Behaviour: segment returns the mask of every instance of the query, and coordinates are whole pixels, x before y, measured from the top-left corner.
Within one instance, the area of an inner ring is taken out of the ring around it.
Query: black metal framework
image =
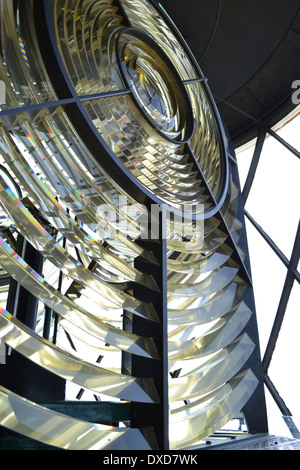
[[[154,264],[143,259],[136,259],[136,266],[143,272],[152,274],[159,288],[158,294],[137,285],[131,285],[136,298],[150,299],[155,306],[161,322],[159,326],[138,317],[132,318],[129,312],[124,311],[124,329],[129,328],[133,333],[142,334],[146,332],[153,338],[160,356],[160,361],[141,359],[127,353],[123,355],[123,369],[129,368],[133,375],[138,376],[146,371],[156,384],[160,400],[159,405],[143,405],[133,402],[130,407],[130,417],[133,427],[149,425],[154,427],[158,448],[166,450],[169,448],[168,435],[168,393],[167,348],[167,315],[166,296],[167,290],[166,243],[162,235],[164,221],[160,219],[160,238],[156,241],[141,241],[142,246],[153,253],[158,264]],[[108,174],[137,201],[150,208],[152,204],[160,204],[161,201],[140,184],[124,167],[109,148],[100,139],[98,133],[91,124],[82,103],[93,98],[103,98],[114,95],[131,93],[130,89],[120,90],[116,92],[79,96],[75,92],[61,59],[57,46],[51,17],[50,2],[46,0],[36,3],[34,13],[41,52],[44,57],[47,70],[58,97],[59,101],[0,111],[0,118],[6,116],[16,116],[20,113],[33,112],[39,109],[63,106],[76,130],[93,155],[109,156],[101,159],[101,164]],[[215,215],[220,222],[220,228],[228,236],[228,244],[234,253],[233,258],[241,267],[239,274],[250,287],[244,296],[253,312],[255,311],[249,260],[242,258],[235,241],[222,213],[222,208],[228,183],[229,158],[234,178],[238,179],[237,168],[229,136],[223,135],[220,117],[212,99],[212,106],[216,114],[220,131],[223,139],[224,153],[224,180],[222,186],[223,191],[219,198],[214,197],[199,165],[195,164],[202,177],[208,195],[214,207],[205,214],[205,219]],[[267,432],[267,421],[263,385],[264,378],[261,363],[256,318],[254,317],[245,330],[256,345],[255,351],[244,367],[251,367],[259,381],[259,386],[243,410],[250,432]],[[47,310],[45,317],[44,334],[46,339],[49,333],[49,318],[52,312]],[[240,247],[248,254],[247,242],[244,230]],[[34,328],[34,318],[31,314],[30,318],[22,318],[23,323]],[[198,81],[203,81],[208,97],[212,97],[205,78],[201,75]],[[162,9],[161,13],[171,29],[176,29]],[[289,265],[291,274],[295,271],[296,252],[292,264]],[[33,302],[32,296],[28,291],[23,302]],[[183,87],[188,86],[192,80],[181,83]],[[30,306],[30,311],[36,312],[36,307]],[[41,261],[35,252],[37,264]],[[155,7],[159,8],[154,1],[150,1]],[[249,176],[249,191],[252,184]],[[58,385],[60,395],[61,381]],[[242,212],[239,219],[243,221]],[[259,158],[258,151],[255,159]]]

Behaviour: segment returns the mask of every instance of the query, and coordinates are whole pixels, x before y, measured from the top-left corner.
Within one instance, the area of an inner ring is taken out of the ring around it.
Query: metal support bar
[[[18,295],[14,297],[15,305],[9,305],[10,313],[14,313],[15,317],[27,326],[34,331],[36,327],[38,305],[39,299],[33,295],[20,285],[18,289]],[[43,257],[38,251],[33,248],[31,244],[24,240],[24,254],[23,258],[25,262],[29,264],[38,274],[42,274],[43,261]]]
[[[289,261],[279,248],[277,246],[274,242],[262,228],[246,210],[244,212],[247,218],[260,234],[264,239],[279,258],[282,261],[286,268],[290,269],[291,273],[295,276],[295,279],[299,284],[300,280],[300,275],[296,268],[292,268]]]
[[[242,114],[248,118],[254,122],[252,123],[257,124],[257,125],[259,129],[264,129],[266,133],[267,133],[273,137],[277,140],[286,148],[297,157],[300,158],[300,152],[292,146],[281,137],[275,132],[266,124],[262,121],[258,119],[257,119],[228,102],[228,101],[221,98],[215,95],[214,94],[214,98],[219,101],[225,104],[236,111]]]
[[[242,194],[244,204],[245,204],[249,194],[254,178],[258,164],[261,153],[265,139],[266,135],[266,133],[265,129],[260,129],[259,132],[254,152],[249,171],[248,172],[247,178],[243,189]]]
[[[296,269],[299,261],[300,253],[300,224],[299,222],[297,233],[295,239],[294,246],[289,266],[289,269],[285,281],[283,289],[272,330],[270,336],[266,349],[262,364],[264,372],[266,373],[269,367],[270,363],[276,344],[280,330],[283,320],[286,308],[293,285],[295,278],[291,271],[292,269]]]
[[[131,402],[131,427],[142,428],[146,426],[153,426],[159,450],[169,450],[169,421],[168,382],[168,347],[167,324],[167,255],[166,240],[163,236],[166,216],[163,206],[158,215],[160,219],[159,224],[160,235],[158,240],[137,240],[138,244],[153,252],[159,264],[154,264],[140,257],[135,259],[135,267],[143,272],[153,276],[159,289],[159,293],[140,285],[134,284],[132,288],[134,297],[141,299],[152,304],[156,310],[160,322],[153,322],[125,311],[123,324],[125,329],[130,330],[135,334],[145,337],[152,337],[159,356],[159,360],[123,353],[122,362],[122,370],[136,377],[152,378],[159,397],[159,403],[148,404],[135,402]]]
[[[183,84],[186,85],[192,84],[194,83],[203,81],[208,82],[208,78],[206,77],[201,77],[199,78],[189,79],[183,80]]]
[[[18,297],[19,292],[20,288],[20,285],[15,279],[11,278],[8,293],[6,304],[6,310],[14,316],[16,315],[16,310],[17,304],[16,300]],[[23,256],[24,240],[24,238],[19,234],[18,233],[17,238],[17,239],[15,243],[15,246],[13,246],[14,251],[21,256]],[[10,245],[11,244],[11,240],[9,240]],[[10,350],[10,348],[7,349]]]
[[[257,125],[260,127],[262,126],[261,121],[255,118],[244,111],[242,110],[230,103],[226,100],[214,94],[214,96],[215,100],[220,101],[220,102],[225,104],[236,111],[253,121],[253,123],[259,124]]]
[[[39,103],[26,106],[22,107],[14,108],[7,109],[0,111],[0,118],[7,116],[33,112],[34,111],[38,111],[42,109],[58,108],[58,107],[76,102],[77,99],[73,97],[69,98],[62,99],[58,101],[51,101],[43,103]],[[78,101],[82,102],[86,101],[122,95],[128,94],[132,93],[130,89],[123,89],[119,90],[88,95],[78,96]]]
[[[267,387],[278,407],[283,415],[290,416],[292,415],[290,411],[287,407],[284,401],[281,397],[279,393],[271,380],[267,374],[264,374],[264,381]]]
[[[52,340],[54,345],[55,344],[57,343],[57,339],[59,323],[59,314],[58,314],[55,312],[53,312],[54,320],[54,325],[53,340]],[[59,275],[58,284],[57,288],[58,292],[62,292],[63,273],[60,269]],[[65,250],[66,246],[66,242],[67,242],[65,237],[64,236],[62,242],[62,246]]]
[[[45,306],[45,312],[43,330],[43,337],[48,340],[50,339],[51,320],[52,318],[52,309],[48,308],[50,307]]]
[[[297,157],[300,158],[300,152],[297,150],[287,142],[275,132],[271,129],[266,127],[266,131],[273,137],[283,145],[283,146]]]
[[[282,417],[288,428],[294,438],[300,440],[300,432],[294,422],[292,417],[290,416],[282,415]]]

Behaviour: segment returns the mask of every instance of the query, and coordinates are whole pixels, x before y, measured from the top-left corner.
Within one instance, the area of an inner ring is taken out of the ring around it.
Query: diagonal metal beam
[[[300,152],[292,146],[275,132],[269,127],[267,123],[265,123],[261,120],[255,118],[242,110],[228,102],[227,100],[223,99],[218,96],[214,95],[214,98],[219,101],[225,104],[231,108],[247,117],[251,120],[257,125],[259,129],[264,129],[266,132],[277,140],[286,148],[297,157],[300,158]]]
[[[264,373],[264,381],[270,393],[278,407],[281,413],[286,416],[292,416],[291,412],[288,408],[275,386],[268,375]]]
[[[257,140],[250,167],[248,173],[242,193],[243,200],[244,204],[246,203],[254,178],[262,150],[266,135],[266,133],[265,129],[261,128],[259,131]]]
[[[296,425],[293,420],[291,411],[290,411],[273,383],[268,375],[264,373],[264,381],[271,395],[279,409],[286,424],[293,437],[296,439],[300,439],[300,433]]]
[[[290,269],[291,273],[294,275],[295,279],[299,284],[300,282],[300,274],[296,267],[292,267],[290,266],[290,262],[288,259],[282,252],[270,237],[263,229],[248,212],[249,211],[244,210],[245,215],[246,217],[256,229],[259,233],[264,239],[279,258],[285,266],[286,268]]]
[[[268,134],[275,138],[278,142],[280,142],[283,146],[297,157],[300,158],[300,152],[292,146],[275,132],[271,129],[266,127]]]
[[[267,373],[276,344],[282,324],[288,302],[295,278],[292,271],[296,269],[299,261],[300,255],[300,222],[299,222],[289,266],[280,300],[275,318],[269,339],[264,356],[262,363],[264,372]]]

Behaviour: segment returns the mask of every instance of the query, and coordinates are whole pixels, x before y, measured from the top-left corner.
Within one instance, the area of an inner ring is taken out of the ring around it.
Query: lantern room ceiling
[[[246,0],[242,2],[237,0],[162,0],[160,2],[172,19],[191,49],[208,81],[218,107],[236,147],[248,141],[257,134],[256,120],[265,122],[268,126],[272,126],[294,109],[295,105],[292,101],[292,83],[296,80],[300,80],[300,0]]]

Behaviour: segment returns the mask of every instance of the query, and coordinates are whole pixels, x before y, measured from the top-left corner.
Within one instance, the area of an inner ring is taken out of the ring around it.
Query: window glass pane
[[[26,2],[25,8],[19,10],[19,7],[14,8],[16,2],[12,2],[9,0],[3,0],[0,5],[1,25],[0,66],[1,89],[0,94],[0,110],[50,101],[57,99],[51,87],[40,53],[39,47],[33,23],[34,22],[32,11],[25,9],[30,7],[30,2]]]
[[[266,386],[265,388],[266,404],[267,408],[268,420],[269,433],[279,436],[291,438],[292,437],[290,432],[282,417],[282,415],[278,407]]]
[[[238,149],[236,151],[236,158],[238,163],[238,167],[240,183],[242,189],[243,189],[247,176],[251,163],[255,147],[256,141],[258,139],[255,139],[250,142],[244,145]]]
[[[280,332],[271,362],[269,371],[271,380],[272,380],[293,416],[293,419],[299,430],[300,426],[300,407],[299,403],[300,377],[298,369],[295,365],[299,363],[299,342],[300,320],[299,312],[300,298],[300,287],[298,283],[295,283],[291,292]]]
[[[287,125],[282,126],[281,127],[279,122],[279,128],[276,126],[278,128],[277,133],[280,137],[281,137],[297,150],[300,151],[300,136],[299,132],[300,120],[300,107],[299,105],[297,109],[298,111],[299,112],[294,111],[289,121],[289,118],[286,119],[288,120]],[[292,117],[296,114],[294,118]]]
[[[267,344],[277,309],[285,279],[286,273],[286,269],[277,256],[256,230],[250,222],[246,219],[246,223],[249,247],[252,276],[254,288],[254,292],[261,349],[262,356]]]
[[[299,183],[299,175],[300,163],[298,159],[281,144],[272,137],[268,137],[265,142],[250,193],[246,203],[246,209],[262,227],[266,233],[270,236],[284,254],[288,257],[290,257],[299,218],[299,200],[300,196]]]

